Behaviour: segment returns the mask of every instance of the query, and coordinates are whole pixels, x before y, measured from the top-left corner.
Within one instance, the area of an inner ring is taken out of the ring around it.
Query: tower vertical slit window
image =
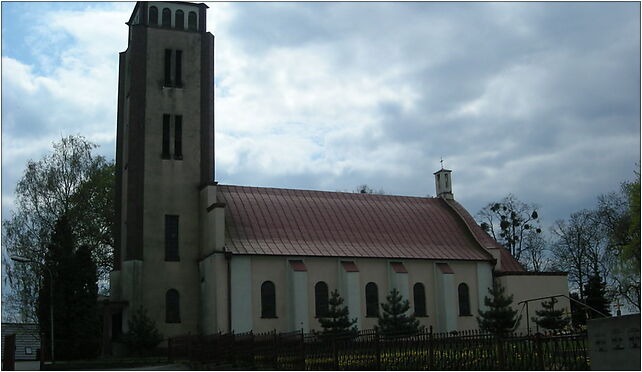
[[[163,126],[162,149],[162,158],[165,159],[169,159],[170,155],[170,151],[169,147],[170,143],[170,115],[168,114],[164,114],[163,117]]]
[[[178,29],[183,30],[184,28],[184,14],[182,10],[177,10],[175,14],[175,28]]]
[[[191,31],[196,31],[197,29],[197,16],[195,12],[189,12],[188,17],[188,30]]]
[[[153,6],[152,5],[149,9],[149,24],[154,26],[158,25],[158,11],[157,7]]]
[[[315,309],[316,317],[323,317],[327,316],[328,312],[328,287],[326,283],[320,280],[315,286]]]
[[[170,49],[165,49],[164,68],[164,86],[171,86],[171,70],[172,54],[172,50]]]
[[[165,261],[179,261],[179,215],[165,215]]]
[[[427,316],[426,311],[425,286],[421,283],[417,283],[413,286],[413,290],[414,310],[415,316],[419,317],[423,317]]]
[[[166,293],[165,309],[166,311],[166,323],[181,323],[180,316],[180,297],[178,291],[175,289],[169,289]]]
[[[261,286],[261,318],[276,318],[276,311],[275,290],[275,286],[273,282],[269,281],[265,281]]]
[[[458,287],[459,310],[459,316],[467,316],[471,315],[470,310],[469,294],[469,290],[467,284],[461,283]]]
[[[171,12],[169,8],[164,8],[162,12],[162,27],[170,28],[171,26]]]
[[[176,115],[175,118],[175,136],[174,141],[175,139],[174,150],[174,158],[178,160],[182,160],[182,116],[180,115]]]
[[[366,317],[378,317],[379,313],[378,288],[374,282],[369,282],[366,286],[365,290],[366,300]]]
[[[180,50],[176,50],[175,54],[175,86],[178,87],[182,87],[182,51]]]

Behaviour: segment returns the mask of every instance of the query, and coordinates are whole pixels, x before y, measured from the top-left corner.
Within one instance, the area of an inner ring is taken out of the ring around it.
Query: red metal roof
[[[292,267],[293,271],[306,272],[307,272],[307,268],[305,264],[302,260],[289,260],[290,266]]]
[[[499,249],[500,255],[500,266],[497,271],[502,272],[509,271],[513,272],[520,271],[526,271],[520,263],[510,254],[508,250],[498,243],[485,231],[480,227],[466,209],[454,200],[446,200],[446,201],[464,221],[479,244],[487,249]]]
[[[440,270],[442,273],[447,274],[454,274],[454,272],[450,266],[446,263],[437,263],[436,265]]]
[[[354,262],[352,261],[341,261],[341,263],[346,272],[359,272],[358,268]]]
[[[403,264],[404,263],[398,262],[390,262],[391,266],[395,272],[396,273],[409,273]]]
[[[448,202],[440,198],[432,198],[284,189],[219,185],[217,194],[219,201],[226,204],[226,246],[234,254],[353,257],[409,258],[451,260],[489,260],[493,257],[480,246],[475,229],[482,230],[473,222],[472,228]]]

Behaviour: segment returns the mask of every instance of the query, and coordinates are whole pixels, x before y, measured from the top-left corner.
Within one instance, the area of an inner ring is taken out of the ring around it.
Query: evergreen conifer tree
[[[357,319],[349,320],[349,311],[347,307],[343,305],[344,299],[340,296],[338,291],[336,289],[331,292],[331,296],[328,300],[328,310],[325,316],[318,318],[318,320],[322,328],[321,332],[316,334],[323,338],[331,338],[340,335],[352,334],[356,335],[357,331],[356,323]]]
[[[415,317],[414,314],[407,315],[410,308],[409,301],[404,299],[395,287],[386,298],[387,302],[381,304],[383,311],[378,320],[378,326],[374,327],[383,335],[410,335],[415,334],[424,328]]]
[[[561,330],[569,324],[569,318],[564,315],[564,309],[555,310],[555,305],[559,301],[553,297],[551,297],[550,301],[546,301],[542,302],[543,309],[535,312],[537,316],[532,318],[532,319],[539,327],[550,330]]]
[[[577,292],[571,292],[570,297],[572,300],[570,304],[571,306],[571,318],[573,327],[579,327],[586,324],[586,308],[577,302],[584,303]]]
[[[49,341],[51,336],[50,315],[52,300],[54,309],[54,338],[56,359],[79,359],[96,357],[100,350],[100,321],[97,300],[97,270],[90,247],[84,245],[76,249],[76,241],[68,216],[63,214],[57,221],[47,251],[44,270],[44,282],[39,294],[39,321],[45,340]],[[52,289],[53,299],[49,297]]]
[[[601,278],[600,273],[596,271],[589,279],[584,291],[586,304],[591,307],[608,316],[610,316],[610,302],[606,297],[606,283]],[[596,312],[588,308],[589,319],[604,317]]]
[[[500,336],[506,335],[512,331],[517,322],[522,318],[517,316],[517,310],[513,310],[511,306],[513,300],[513,296],[505,296],[505,288],[497,282],[493,282],[493,288],[489,288],[489,296],[484,297],[484,303],[489,309],[485,311],[479,310],[479,315],[477,318],[478,323],[481,330]]]
[[[145,307],[139,306],[134,312],[131,319],[128,322],[128,331],[122,338],[129,351],[135,355],[142,355],[154,349],[163,339],[163,337],[157,329],[154,321],[148,317]]]

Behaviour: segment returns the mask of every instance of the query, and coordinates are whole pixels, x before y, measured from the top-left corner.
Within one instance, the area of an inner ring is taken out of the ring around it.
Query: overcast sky
[[[598,194],[618,190],[620,182],[632,179],[640,157],[640,3],[209,3],[208,30],[216,36],[216,181],[229,184],[350,192],[363,183],[392,195],[435,196],[433,172],[439,169],[441,156],[445,167],[453,170],[454,196],[474,215],[481,207],[512,192],[521,200],[539,205],[545,226],[579,209],[593,207]],[[118,52],[127,49],[127,22],[134,3],[2,3],[2,212],[5,220],[13,204],[15,187],[28,159],[39,159],[62,135],[81,134],[100,145],[99,153],[113,159],[115,147]]]

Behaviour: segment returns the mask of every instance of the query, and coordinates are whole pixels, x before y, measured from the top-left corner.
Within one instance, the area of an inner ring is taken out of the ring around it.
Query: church
[[[319,330],[318,318],[326,312],[329,293],[337,288],[360,330],[375,326],[382,302],[393,288],[397,288],[422,324],[438,332],[478,329],[476,317],[494,280],[499,280],[514,297],[513,308],[521,301],[555,295],[568,295],[566,273],[528,273],[510,254],[479,227],[469,213],[454,199],[452,171],[441,168],[434,173],[436,197],[415,197],[224,185],[214,181],[214,36],[206,30],[207,4],[176,2],[137,2],[128,23],[129,33],[127,50],[119,54],[118,109],[117,115],[115,259],[105,330],[111,337],[127,331],[127,320],[142,305],[165,338],[185,334],[209,334],[220,332]],[[530,319],[524,312],[519,328],[525,330]],[[559,306],[569,309],[568,299],[560,298]],[[537,301],[531,304],[530,317],[540,305]]]

